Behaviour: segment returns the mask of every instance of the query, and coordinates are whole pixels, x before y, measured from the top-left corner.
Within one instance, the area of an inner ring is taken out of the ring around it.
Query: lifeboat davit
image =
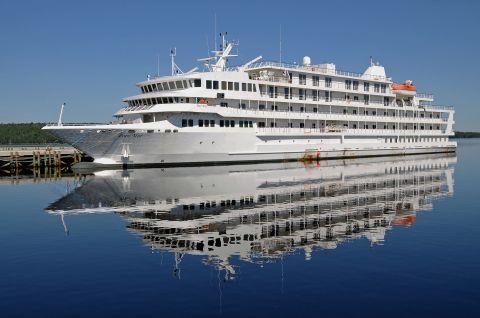
[[[415,96],[416,94],[416,87],[412,82],[407,80],[404,84],[398,83],[393,83],[391,86],[392,91],[396,94],[399,95]]]

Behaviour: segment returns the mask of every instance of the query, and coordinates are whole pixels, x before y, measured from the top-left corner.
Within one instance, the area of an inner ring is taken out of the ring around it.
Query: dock
[[[0,146],[0,170],[15,171],[26,169],[35,169],[42,168],[63,167],[70,166],[81,161],[87,157],[81,152],[73,147],[69,146],[57,145],[53,146],[47,145],[32,145],[10,146],[6,145],[4,146]]]

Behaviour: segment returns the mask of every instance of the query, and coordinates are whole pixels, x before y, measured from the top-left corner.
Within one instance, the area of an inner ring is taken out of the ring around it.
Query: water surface
[[[165,316],[284,317],[308,314],[318,316],[410,317],[414,316],[477,317],[480,309],[480,243],[478,195],[480,140],[460,140],[457,155],[437,155],[330,161],[307,164],[295,163],[195,168],[141,169],[125,171],[103,171],[85,175],[68,175],[56,180],[1,178],[0,183],[2,206],[0,212],[0,313],[2,317],[51,316]]]

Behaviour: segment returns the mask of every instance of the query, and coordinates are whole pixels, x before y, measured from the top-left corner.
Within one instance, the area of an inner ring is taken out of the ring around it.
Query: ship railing
[[[453,110],[454,108],[453,106],[449,106],[435,105],[425,105],[420,107],[424,108],[426,110]]]
[[[104,125],[101,123],[61,123],[63,124],[59,126],[57,123],[51,123],[44,126],[49,127],[54,127],[71,126],[89,126]]]
[[[357,121],[375,121],[379,122],[386,121],[407,121],[407,123],[430,123],[447,122],[449,118],[439,117],[423,117],[401,116],[392,116],[376,114],[356,114],[350,113],[346,114],[339,112],[331,112],[327,110],[318,109],[317,112],[310,111],[290,110],[252,109],[244,109],[238,108],[226,107],[220,109],[227,113],[254,114],[258,117],[275,115],[275,117],[279,119],[293,117],[297,117],[301,115],[305,116],[305,119],[316,120],[340,120],[356,122]],[[321,119],[313,117],[317,115],[322,115]]]
[[[331,102],[336,103],[341,103],[341,106],[361,105],[364,106],[374,105],[381,106],[397,106],[393,101],[388,103],[371,101],[366,102],[363,100],[359,100],[340,98],[328,98],[324,96],[315,96],[310,94],[306,94],[302,95],[301,94],[293,93],[287,95],[283,92],[277,92],[277,94],[268,92],[261,91],[259,96],[264,97],[275,98],[281,101],[278,102],[287,102],[291,100],[295,102],[302,101],[315,101],[329,103]]]
[[[422,98],[429,99],[433,99],[434,97],[434,95],[429,93],[418,93],[415,95],[417,98],[424,99]]]
[[[348,77],[359,78],[367,78],[373,80],[387,81],[391,81],[391,78],[380,76],[371,75],[339,70],[334,69],[328,67],[328,64],[308,65],[295,64],[282,62],[268,61],[262,61],[251,64],[246,69],[255,69],[272,67],[275,68],[288,69],[292,69],[304,71],[309,71],[323,74],[328,75],[335,75]],[[238,66],[226,69],[230,71],[238,70]]]
[[[311,134],[326,134],[343,135],[347,134],[380,136],[419,136],[446,135],[446,130],[411,130],[405,129],[401,130],[385,129],[356,129],[339,127],[303,128],[275,127],[261,127],[256,129],[258,133],[287,134],[291,135],[296,134],[308,135]]]

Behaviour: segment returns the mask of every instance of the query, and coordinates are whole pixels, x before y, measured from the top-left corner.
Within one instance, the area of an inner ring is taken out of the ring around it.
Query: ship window
[[[222,81],[221,84],[221,89],[223,90],[227,90],[227,82],[226,81]]]
[[[370,86],[368,82],[364,82],[364,91],[369,91],[369,86]]]
[[[253,122],[251,121],[249,121],[249,127],[253,128],[251,127],[253,127]]]
[[[219,127],[224,127],[224,120],[220,120],[219,125],[221,126]]]
[[[189,86],[187,81],[185,80],[183,80],[183,86],[184,88],[188,88]]]
[[[175,82],[176,84],[177,89],[183,89],[183,82],[181,81],[177,81]]]
[[[239,91],[239,84],[240,83],[236,82],[234,84],[234,89],[235,91]]]
[[[256,84],[254,84],[252,85],[253,91],[254,92],[256,92],[257,91],[256,86]]]
[[[351,89],[351,87],[352,81],[350,80],[345,80],[345,89],[349,89],[347,90]]]
[[[230,126],[233,127],[235,127],[235,121],[233,120],[230,121]]]
[[[239,121],[239,127],[242,127],[243,129],[243,121]]]
[[[386,84],[381,84],[381,93],[386,93]]]
[[[228,103],[226,102],[221,102],[220,105],[222,107],[228,107]]]
[[[193,119],[189,119],[188,121],[188,125],[189,127],[193,127]]]
[[[376,93],[380,92],[380,89],[379,84],[374,84],[374,92],[378,92]]]
[[[300,124],[300,128],[304,128],[304,123],[302,121]]]
[[[265,105],[261,104],[259,106],[259,110],[264,110],[265,109]]]
[[[169,97],[168,100],[169,103],[173,103],[173,98],[171,97]]]
[[[198,125],[199,127],[203,127],[203,122],[204,124],[203,119],[199,119],[198,121]]]
[[[201,87],[201,79],[194,79],[194,87]]]
[[[325,80],[325,87],[332,87],[332,78],[326,77]]]
[[[248,91],[251,92],[252,90],[252,84],[250,83],[248,83]]]
[[[230,121],[229,120],[225,120],[225,127],[230,127]]]
[[[207,80],[206,83],[206,89],[212,89],[212,81],[211,80]]]
[[[213,81],[213,89],[218,90],[219,88],[219,82],[217,81]]]
[[[287,87],[284,88],[284,93],[285,99],[288,99],[289,97],[289,88]]]
[[[145,90],[143,86],[140,87],[143,94],[144,92],[145,94]]]
[[[233,82],[228,82],[228,90],[231,90],[229,91],[233,90]]]
[[[215,127],[215,120],[210,120],[210,125],[211,127]]]
[[[182,127],[187,127],[187,120],[186,119],[182,119]]]
[[[306,85],[306,75],[304,74],[299,74],[299,84],[302,85]]]
[[[314,86],[319,86],[319,76],[312,76],[313,87]]]
[[[204,123],[205,127],[209,127],[209,120],[205,120]]]
[[[247,89],[247,84],[246,83],[242,83],[242,91],[246,91]]]
[[[318,112],[318,108],[316,107],[314,107],[313,110],[314,113],[317,113]]]
[[[351,82],[353,83],[353,90],[358,90],[359,83],[360,82],[356,81]]]

